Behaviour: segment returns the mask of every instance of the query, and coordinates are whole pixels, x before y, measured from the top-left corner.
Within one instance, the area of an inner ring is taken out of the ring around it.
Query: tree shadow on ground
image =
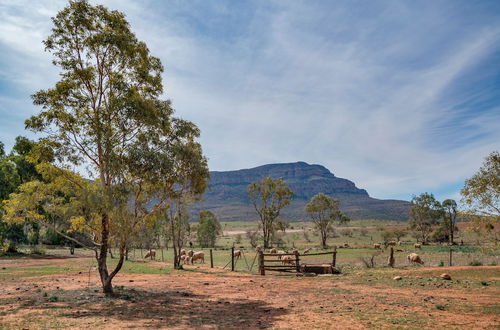
[[[118,327],[161,327],[184,326],[190,327],[211,326],[219,328],[233,328],[237,327],[252,328],[263,328],[272,327],[274,322],[281,316],[287,314],[288,310],[284,308],[275,308],[260,300],[238,299],[227,299],[216,296],[194,294],[189,291],[149,291],[138,289],[126,289],[118,286],[115,295],[111,297],[107,297],[95,290],[63,290],[51,293],[46,296],[25,298],[18,309],[22,310],[28,308],[32,310],[59,310],[58,317],[72,318],[76,320],[81,319],[83,323],[97,318],[105,319],[108,326],[120,321]]]

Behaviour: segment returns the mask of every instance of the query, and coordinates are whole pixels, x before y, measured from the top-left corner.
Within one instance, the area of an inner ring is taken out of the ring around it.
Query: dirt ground
[[[352,270],[339,275],[311,277],[282,276],[278,275],[263,276],[229,272],[221,269],[210,269],[205,266],[187,266],[185,271],[172,271],[168,274],[141,274],[119,273],[114,281],[116,297],[107,297],[101,294],[96,270],[79,270],[73,266],[88,264],[90,258],[0,259],[0,329],[79,328],[97,327],[105,329],[139,328],[212,329],[242,328],[247,329],[269,328],[300,329],[321,328],[330,329],[397,328],[448,328],[453,329],[476,328],[500,328],[500,266],[473,267],[386,269]],[[47,275],[37,275],[35,271],[49,262],[55,273]],[[444,272],[452,275],[452,281],[440,280],[439,275]],[[24,272],[32,267],[33,276]],[[165,263],[151,262],[163,268]],[[398,274],[403,280],[392,280]],[[21,264],[24,271],[15,271]],[[66,266],[68,271],[57,272]]]

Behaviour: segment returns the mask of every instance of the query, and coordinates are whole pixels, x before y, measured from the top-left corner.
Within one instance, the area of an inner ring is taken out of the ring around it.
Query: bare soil
[[[391,328],[450,328],[455,329],[474,328],[500,328],[500,267],[455,267],[366,270],[362,269],[339,275],[304,277],[275,275],[263,276],[229,272],[221,269],[211,269],[206,266],[187,266],[185,271],[173,271],[169,274],[141,274],[119,273],[114,281],[116,296],[107,297],[101,293],[96,270],[73,270],[74,265],[88,265],[91,258],[77,257],[71,258],[49,259],[52,266],[68,267],[68,271],[58,274],[25,276],[26,267],[35,269],[46,264],[47,258],[0,259],[0,269],[6,268],[0,280],[0,329],[77,328],[99,327],[105,329],[144,328],[207,329],[260,328],[308,329],[312,328],[337,329]],[[452,276],[452,281],[440,280],[439,275],[445,272]],[[403,276],[401,281],[392,280],[395,275]],[[165,263],[151,262],[163,268]],[[16,270],[21,265],[24,271]]]

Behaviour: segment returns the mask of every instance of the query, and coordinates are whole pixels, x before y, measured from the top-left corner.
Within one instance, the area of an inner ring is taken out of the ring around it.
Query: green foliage
[[[432,194],[422,193],[421,195],[413,197],[411,203],[409,224],[411,229],[415,231],[423,244],[427,242],[432,231],[432,226],[441,218],[443,213],[441,205],[434,197]]]
[[[264,247],[268,249],[270,240],[275,231],[275,221],[279,216],[282,209],[290,204],[290,200],[293,195],[292,190],[287,185],[285,181],[281,179],[273,179],[270,177],[266,177],[259,182],[255,182],[250,184],[247,189],[249,197],[254,207],[260,218],[263,234]]]
[[[386,242],[386,243],[395,239],[395,236],[393,231],[384,231],[381,233],[381,237],[384,242]]]
[[[481,262],[477,260],[474,260],[470,262],[469,265],[470,266],[481,266],[483,265],[482,262]]]
[[[203,247],[214,247],[216,242],[217,236],[221,234],[222,228],[218,220],[215,215],[211,212],[207,210],[202,210],[204,211],[200,211],[199,219],[199,224],[197,228],[197,237],[199,244]]]
[[[68,237],[58,225],[65,223],[70,225],[70,230],[86,233],[96,242],[88,247],[95,250],[104,293],[112,292],[111,280],[122,268],[125,248],[145,226],[154,227],[154,223],[170,208],[171,200],[178,200],[186,194],[199,195],[205,190],[208,173],[207,163],[196,140],[200,132],[193,123],[174,117],[170,101],[161,99],[163,88],[161,77],[163,68],[159,59],[151,56],[145,43],[137,40],[122,12],[112,11],[103,6],[93,6],[85,0],[72,1],[53,18],[54,29],[44,43],[47,51],[52,52],[54,64],[60,69],[60,80],[52,88],[38,91],[32,96],[34,104],[43,107],[40,112],[26,121],[26,127],[35,132],[48,133],[43,145],[51,150],[61,165],[44,168],[43,179],[25,183],[9,205],[11,222],[40,221],[53,230]],[[108,250],[112,244],[120,249],[120,261],[110,273],[106,263]],[[88,182],[67,169],[74,165],[85,166],[94,181]],[[17,150],[24,153],[27,144],[22,139]],[[37,152],[36,156],[40,164],[47,163],[41,158],[45,153]]]
[[[436,309],[443,311],[446,310],[446,306],[445,305],[437,304],[436,307]]]
[[[309,214],[317,230],[319,231],[321,239],[321,244],[323,248],[327,247],[326,241],[328,236],[328,232],[332,230],[335,220],[342,224],[350,220],[340,212],[340,202],[330,196],[320,193],[311,198],[311,200],[305,205],[305,211]],[[351,237],[352,232],[348,233]]]
[[[487,157],[478,172],[472,177],[465,182],[465,185],[461,192],[463,200],[470,209],[470,212],[487,216],[492,216],[497,218],[497,221],[500,221],[498,217],[500,216],[500,154],[498,151],[494,151]]]

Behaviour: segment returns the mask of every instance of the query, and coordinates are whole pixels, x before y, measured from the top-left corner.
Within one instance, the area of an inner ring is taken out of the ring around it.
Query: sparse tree
[[[199,243],[202,247],[214,247],[216,242],[217,236],[221,234],[222,228],[219,222],[214,214],[210,211],[206,210],[201,210],[199,216],[199,224],[197,227],[197,239]]]
[[[287,185],[285,181],[281,179],[273,179],[270,177],[265,177],[261,181],[252,183],[248,186],[248,196],[260,218],[262,231],[263,231],[263,240],[264,248],[269,248],[270,244],[270,240],[275,231],[275,221],[279,216],[282,209],[290,204],[290,200],[293,195],[292,190]]]
[[[440,203],[436,200],[432,194],[422,193],[421,195],[413,197],[411,203],[409,224],[411,229],[415,231],[418,237],[423,244],[427,243],[429,237],[432,232],[432,226],[435,225],[442,216],[442,208]]]
[[[316,228],[320,234],[322,248],[327,248],[327,243],[328,233],[332,228],[335,221],[348,221],[346,217],[342,217],[342,214],[340,210],[340,205],[339,201],[329,196],[322,193],[319,193],[311,198],[311,200],[306,204],[305,209],[310,216]]]
[[[449,244],[452,245],[454,244],[454,234],[456,225],[455,225],[457,217],[457,204],[453,199],[448,199],[443,201],[442,205],[444,213],[443,214],[443,226],[448,232]]]
[[[397,241],[401,241],[401,239],[407,235],[407,231],[403,230],[394,230],[393,233],[394,237]]]
[[[246,236],[248,240],[249,240],[252,247],[257,247],[258,243],[258,230],[247,229],[246,232]]]

